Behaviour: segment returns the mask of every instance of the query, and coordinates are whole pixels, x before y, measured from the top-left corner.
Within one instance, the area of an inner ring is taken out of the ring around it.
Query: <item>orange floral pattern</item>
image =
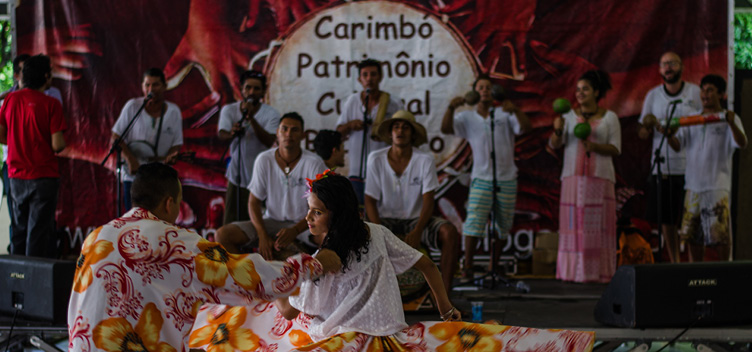
[[[459,322],[447,322],[445,323],[438,323],[432,326],[428,330],[429,333],[438,339],[446,342],[439,346],[436,350],[440,352],[464,351],[475,352],[484,352],[501,351],[502,346],[502,342],[491,337],[500,333],[509,328],[508,326],[498,325],[474,324]]]
[[[294,329],[289,332],[288,336],[290,341],[293,346],[298,347],[304,346],[313,343],[313,342],[309,335],[303,331],[298,329]]]
[[[221,313],[217,316],[209,313],[208,325],[192,332],[189,341],[189,347],[195,348],[207,345],[206,352],[229,352],[234,350],[247,351],[252,351],[259,348],[259,338],[252,330],[246,329],[241,327],[245,321],[247,313],[245,307],[233,307]]]
[[[298,348],[297,351],[311,351],[321,349],[328,352],[333,352],[342,351],[347,343],[354,340],[357,336],[362,334],[355,332],[350,332],[337,335],[327,339],[304,346]]]
[[[73,286],[73,291],[80,293],[84,292],[93,281],[92,269],[92,265],[107,257],[114,249],[113,243],[106,240],[97,240],[98,235],[102,228],[100,227],[88,235],[82,247],[81,253],[76,264],[76,269]]]
[[[93,330],[93,340],[96,347],[103,350],[110,352],[143,351],[168,352],[176,352],[175,348],[164,342],[160,342],[160,334],[163,323],[163,319],[159,311],[154,303],[149,303],[145,307],[135,327],[130,324],[127,319],[119,317],[106,319],[99,323]]]
[[[202,252],[201,254],[195,256],[195,268],[197,276],[200,281],[213,286],[224,286],[228,275],[232,277],[237,284],[247,290],[254,291],[257,289],[261,279],[255,269],[254,263],[250,260],[246,254],[241,255],[228,253],[220,244],[207,241],[200,241],[197,245]]]
[[[478,352],[510,350],[517,351],[592,351],[594,336],[592,332],[564,330],[552,330],[507,326],[495,324],[479,324],[460,322],[424,322],[418,323],[392,335],[384,336],[375,336],[360,332],[348,332],[329,337],[319,341],[311,341],[306,319],[299,319],[304,313],[289,322],[293,325],[281,337],[274,329],[279,312],[274,304],[267,305],[261,310],[247,309],[243,325],[233,325],[239,332],[252,331],[258,338],[259,350],[265,350],[263,346],[273,346],[275,351],[377,352],[388,351],[407,351],[416,352],[439,351],[469,351]],[[194,334],[200,330],[203,338],[194,340],[191,334],[191,348],[202,348],[209,351],[210,339],[206,337],[208,331],[215,332],[217,324],[215,316],[226,313],[230,307],[220,305],[206,304],[201,307],[193,327]],[[233,334],[233,328],[227,328],[229,336]],[[222,351],[231,351],[231,346]]]
[[[166,352],[187,350],[192,326],[203,302],[219,303],[225,301],[238,304],[263,297],[272,300],[296,292],[301,280],[320,276],[323,271],[319,262],[310,256],[303,254],[292,256],[285,262],[267,262],[259,254],[237,255],[228,254],[220,245],[206,241],[196,233],[161,220],[145,209],[133,208],[123,216],[93,231],[85,240],[79,260],[68,311],[69,351],[152,351]],[[212,330],[216,342],[222,340],[221,333],[227,331],[227,343],[211,345],[214,352],[256,346],[261,350],[277,350],[277,340],[262,341],[249,330],[245,331],[238,326],[246,320],[246,311],[230,310],[223,319],[217,315],[216,324],[224,324],[225,330]],[[284,292],[277,290],[278,286],[284,288]],[[285,285],[274,285],[278,281]]]

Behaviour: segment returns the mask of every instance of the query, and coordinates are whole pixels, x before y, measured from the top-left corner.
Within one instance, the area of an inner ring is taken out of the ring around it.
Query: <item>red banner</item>
[[[263,69],[271,80],[266,100],[280,112],[299,111],[306,120],[309,142],[320,128],[334,129],[342,99],[359,88],[353,63],[367,56],[387,62],[383,88],[400,98],[429,130],[430,149],[436,154],[441,184],[436,210],[459,226],[464,216],[471,152],[464,142],[439,133],[439,124],[450,98],[466,92],[478,72],[489,72],[506,90],[509,97],[531,117],[535,130],[517,139],[515,154],[520,173],[515,231],[527,236],[540,229],[557,229],[560,156],[545,148],[554,116],[550,103],[557,97],[573,98],[576,79],[587,69],[600,68],[610,72],[614,88],[601,105],[615,111],[622,120],[623,154],[616,158],[617,194],[622,204],[643,190],[649,169],[650,141],[637,140],[637,119],[645,93],[661,82],[657,65],[660,54],[671,49],[684,59],[684,79],[695,83],[708,72],[727,76],[728,3],[709,0],[677,1],[525,1],[465,0],[387,1],[269,0],[117,1],[113,0],[49,1],[22,1],[16,11],[18,53],[45,53],[53,57],[55,86],[62,90],[69,129],[65,135],[69,146],[63,154],[61,190],[57,219],[71,234],[71,247],[79,246],[88,229],[105,223],[115,215],[115,179],[112,160],[104,168],[98,165],[109,149],[110,130],[126,100],[141,95],[141,73],[150,66],[164,68],[168,81],[167,99],[182,107],[185,150],[197,152],[195,162],[177,164],[185,190],[180,222],[206,236],[221,225],[225,179],[226,146],[215,135],[220,107],[239,98],[238,75],[247,68]],[[512,244],[518,250],[530,249],[532,236]],[[642,204],[630,204],[638,213]]]

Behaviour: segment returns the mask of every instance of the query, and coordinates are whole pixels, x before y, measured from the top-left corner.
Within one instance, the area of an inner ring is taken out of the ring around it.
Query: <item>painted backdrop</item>
[[[126,1],[108,0],[57,1],[25,0],[17,8],[18,53],[46,53],[54,59],[54,85],[62,90],[69,128],[65,135],[69,145],[61,159],[62,181],[57,221],[69,234],[70,247],[79,248],[84,234],[115,216],[115,178],[113,161],[99,166],[109,147],[110,129],[127,99],[140,95],[141,72],[150,67],[164,68],[169,82],[168,99],[181,106],[184,122],[184,151],[195,151],[196,160],[176,164],[183,181],[185,201],[179,222],[209,237],[222,223],[226,146],[215,137],[219,108],[239,98],[238,74],[249,68],[264,70],[271,79],[266,101],[282,112],[298,111],[306,118],[308,148],[318,129],[334,129],[343,99],[358,89],[356,62],[368,56],[385,61],[384,89],[399,97],[428,129],[430,142],[426,147],[435,153],[441,183],[436,210],[459,226],[464,216],[471,152],[465,142],[439,132],[441,118],[451,97],[464,94],[478,72],[489,73],[532,119],[535,130],[517,139],[515,153],[519,170],[519,191],[511,251],[530,250],[532,234],[539,229],[557,229],[560,155],[545,148],[554,116],[550,103],[559,96],[573,100],[575,81],[587,69],[600,68],[611,73],[614,88],[603,104],[622,118],[623,154],[616,159],[620,205],[633,198],[624,209],[639,213],[644,206],[640,198],[649,169],[649,143],[637,139],[637,119],[645,93],[660,82],[657,61],[664,50],[676,51],[685,59],[684,79],[696,82],[706,73],[727,74],[727,3],[711,0],[671,1],[636,0],[578,1],[415,0],[411,1],[259,0]]]

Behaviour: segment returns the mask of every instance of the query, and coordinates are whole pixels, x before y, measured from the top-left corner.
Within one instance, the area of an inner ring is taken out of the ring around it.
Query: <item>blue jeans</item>
[[[41,257],[54,258],[58,257],[55,218],[55,212],[57,203],[59,184],[59,178],[44,178],[27,180],[11,178],[11,196],[13,203],[13,218],[11,242],[11,254]]]
[[[124,208],[123,207],[122,212],[123,214],[119,214],[119,216],[122,215],[127,212],[131,209],[132,205],[131,200],[131,187],[133,182],[131,181],[123,181],[123,191],[122,196]]]
[[[14,220],[13,217],[13,203],[12,198],[10,194],[10,180],[8,176],[8,166],[6,162],[3,162],[2,169],[3,194],[6,196],[7,203],[7,207],[10,220],[9,234],[9,238],[12,238]],[[10,254],[10,243],[8,250]]]
[[[350,176],[349,179],[358,200],[359,206],[359,211],[361,218],[365,218],[364,197],[365,184],[365,180],[357,176]]]

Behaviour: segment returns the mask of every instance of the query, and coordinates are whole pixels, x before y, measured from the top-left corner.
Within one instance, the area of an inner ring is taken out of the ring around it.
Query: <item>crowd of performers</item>
[[[122,151],[128,170],[124,183],[127,213],[90,233],[82,246],[69,309],[70,342],[72,350],[120,350],[121,346],[184,350],[188,347],[212,350],[264,348],[272,339],[282,346],[306,350],[322,346],[375,346],[435,350],[467,342],[456,337],[474,333],[474,343],[493,349],[511,337],[502,325],[429,322],[406,326],[395,275],[412,268],[424,274],[444,322],[457,322],[463,317],[448,299],[460,254],[460,232],[466,242],[462,277],[473,278],[473,256],[492,213],[498,237],[506,238],[513,222],[517,188],[517,172],[513,155],[515,137],[532,130],[525,112],[506,97],[497,102],[491,78],[481,74],[470,87],[480,96],[478,104],[456,111],[469,101],[460,97],[450,100],[440,131],[466,139],[474,151],[466,219],[461,232],[447,220],[434,216],[434,193],[439,185],[433,156],[418,148],[428,141],[426,130],[394,97],[379,88],[383,77],[381,63],[370,59],[360,62],[358,80],[363,89],[347,98],[335,130],[321,130],[314,141],[316,154],[301,148],[306,119],[294,111],[282,114],[262,101],[268,84],[261,72],[247,70],[240,78],[242,100],[222,107],[217,136],[230,144],[224,225],[216,231],[216,244],[175,225],[183,196],[177,174],[168,164],[179,158],[183,140],[180,107],[165,100],[166,82],[161,69],[148,69],[141,79],[144,96],[128,100],[112,130],[112,140]],[[677,54],[669,52],[660,57],[659,70],[664,82],[646,95],[641,118],[640,138],[652,138],[656,149],[663,136],[667,138],[658,155],[666,159],[651,178],[663,187],[650,189],[651,197],[663,199],[661,222],[671,260],[678,261],[680,236],[688,243],[691,260],[702,261],[707,245],[716,249],[721,260],[731,259],[730,194],[733,151],[748,144],[739,116],[721,107],[727,84],[721,76],[705,75],[699,86],[682,80],[682,62]],[[563,149],[557,267],[557,279],[579,282],[608,282],[616,269],[616,213],[613,158],[622,152],[619,116],[599,104],[611,87],[607,72],[595,70],[583,73],[575,85],[576,104],[554,120],[549,146]],[[49,58],[39,54],[13,63],[19,85],[6,95],[0,113],[0,142],[8,145],[6,186],[12,219],[11,254],[53,256],[46,230],[53,227],[59,174],[55,155],[64,149],[65,124],[60,101],[49,93],[52,79]],[[549,330],[567,343],[591,349],[592,334]],[[685,118],[671,123],[670,117],[701,115],[716,123],[694,124]],[[424,247],[442,253],[438,267],[419,249]],[[349,178],[330,170],[343,165],[348,156]],[[129,126],[141,109],[143,115]]]

